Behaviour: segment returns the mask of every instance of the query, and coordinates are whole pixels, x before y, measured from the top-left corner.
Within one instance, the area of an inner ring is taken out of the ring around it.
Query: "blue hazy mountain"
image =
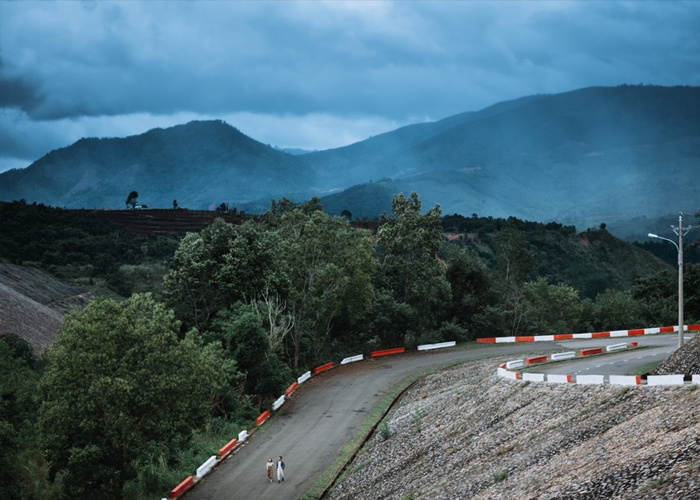
[[[444,214],[495,216],[590,225],[641,216],[654,217],[681,211],[694,212],[700,208],[700,87],[625,86],[588,88],[554,95],[535,95],[496,104],[480,111],[461,113],[436,122],[409,125],[342,148],[293,155],[260,143],[221,121],[194,122],[126,138],[83,139],[65,148],[50,152],[26,168],[0,173],[0,199],[7,201],[19,199],[70,208],[124,208],[128,193],[138,190],[140,202],[152,207],[170,207],[175,199],[179,206],[193,209],[210,208],[224,203],[254,213],[266,210],[272,198],[286,197],[300,202],[318,195],[329,213],[348,211],[355,217],[373,217],[389,209],[393,193],[417,191],[425,207],[440,203]]]

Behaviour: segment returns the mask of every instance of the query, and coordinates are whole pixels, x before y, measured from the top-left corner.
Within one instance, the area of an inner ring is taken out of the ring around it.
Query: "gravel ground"
[[[346,477],[326,497],[332,499],[585,499],[602,498],[637,499],[700,499],[700,393],[696,386],[672,387],[568,385],[509,381],[496,375],[496,365],[507,360],[492,360],[472,362],[426,377],[405,394],[386,418],[387,428],[382,430],[383,423],[349,467]]]

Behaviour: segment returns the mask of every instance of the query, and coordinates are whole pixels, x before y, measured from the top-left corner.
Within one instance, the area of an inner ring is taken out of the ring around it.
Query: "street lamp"
[[[672,240],[649,232],[648,237],[664,240],[672,243],[678,249],[678,271],[679,275],[678,288],[678,327],[679,331],[678,344],[679,348],[683,346],[684,315],[683,308],[683,236],[689,232],[692,228],[692,226],[688,226],[687,228],[683,228],[683,213],[679,212],[679,223],[678,227],[672,226],[671,227],[679,239],[677,244]]]

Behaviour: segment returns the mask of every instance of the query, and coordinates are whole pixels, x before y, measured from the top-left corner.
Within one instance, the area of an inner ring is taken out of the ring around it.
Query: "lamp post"
[[[683,213],[679,212],[679,223],[678,227],[672,226],[671,227],[679,239],[677,244],[672,240],[649,232],[648,237],[659,239],[671,242],[678,249],[678,271],[679,275],[678,288],[678,327],[679,331],[678,344],[679,348],[683,346],[684,319],[683,302],[683,236],[692,229],[692,226],[688,226],[687,228],[683,228]]]

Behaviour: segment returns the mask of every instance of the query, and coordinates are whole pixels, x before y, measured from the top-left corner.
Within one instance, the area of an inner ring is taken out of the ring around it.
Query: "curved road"
[[[185,500],[292,500],[300,498],[312,485],[316,479],[339,454],[342,447],[353,437],[358,426],[364,421],[366,413],[396,384],[411,374],[426,368],[465,361],[495,357],[517,358],[527,354],[576,349],[623,342],[630,339],[594,339],[583,341],[553,342],[539,342],[535,344],[505,344],[413,353],[369,359],[362,362],[341,366],[316,376],[304,383],[291,399],[280,408],[263,428],[252,434],[243,446],[216,468],[184,495]],[[269,483],[266,476],[265,464],[268,458],[276,460],[279,455],[284,456],[286,481]],[[664,335],[636,339],[642,347],[648,340],[663,344],[664,358],[676,348],[677,336]]]

